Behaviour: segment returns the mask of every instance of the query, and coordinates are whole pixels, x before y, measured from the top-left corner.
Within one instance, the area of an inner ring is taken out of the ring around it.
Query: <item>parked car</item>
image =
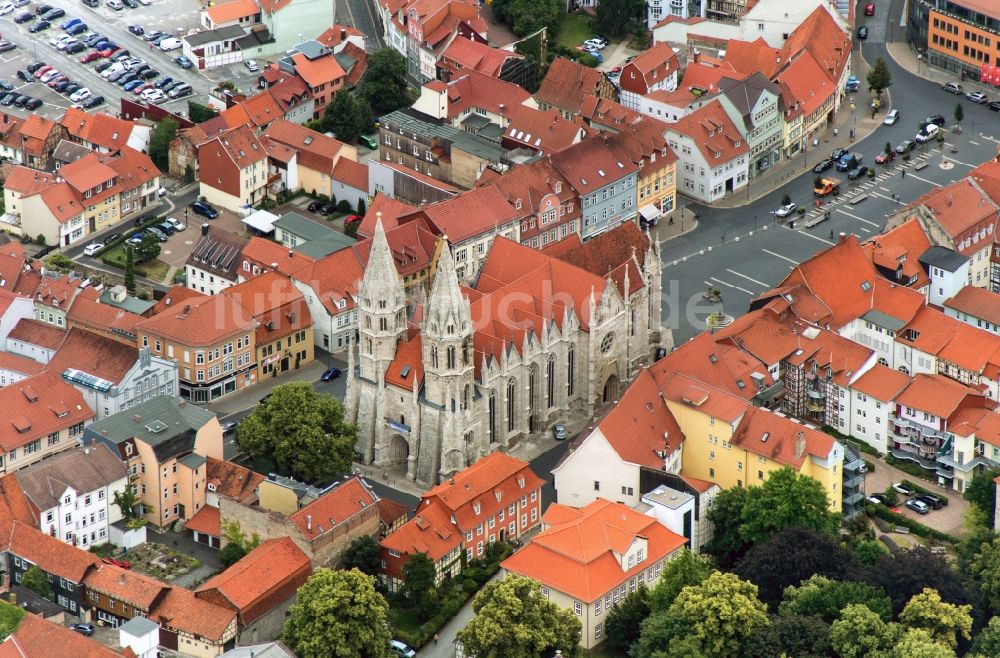
[[[24,82],[29,83],[34,81],[34,78],[32,74],[26,70],[17,70],[16,77]]]
[[[175,218],[169,217],[164,222],[169,224],[173,227],[174,231],[180,231],[185,229],[185,225]]]
[[[136,24],[128,25],[128,31],[134,35],[139,36],[143,36],[144,32],[144,28],[141,26]]]
[[[106,5],[109,8],[115,11],[119,11],[123,10],[124,6],[121,0],[107,0]]]
[[[895,147],[895,152],[902,155],[911,152],[915,147],[915,143],[910,140],[904,140]]]
[[[196,201],[190,205],[191,211],[210,220],[218,217],[219,213],[216,209],[206,202],[202,201]]]
[[[238,421],[228,421],[222,424],[222,431],[224,435],[228,434],[234,431],[238,425]]]
[[[930,511],[930,507],[924,502],[920,500],[916,499],[910,499],[905,502],[905,506],[910,509],[922,515],[926,514]]]
[[[97,253],[100,249],[104,248],[104,244],[100,243],[89,243],[84,249],[83,253],[87,256],[92,256]]]
[[[81,102],[91,97],[92,93],[88,88],[84,87],[77,90],[70,95],[69,100],[74,103]]]
[[[28,33],[37,33],[45,30],[52,26],[47,20],[41,20],[28,28]]]
[[[891,109],[887,114],[883,122],[884,125],[894,125],[898,121],[899,115],[899,109]]]
[[[105,102],[104,96],[97,96],[92,96],[82,104],[85,109],[91,109],[97,107]]]
[[[142,98],[146,100],[148,103],[159,104],[166,102],[168,98],[166,94],[162,90],[154,88],[148,88],[142,92]]]
[[[945,125],[946,121],[944,117],[938,114],[928,116],[923,123],[926,124],[932,123],[940,127]]]
[[[875,16],[876,6],[873,2],[865,5],[864,10],[864,16]]]
[[[846,153],[841,156],[837,163],[836,170],[844,172],[849,171],[859,164],[863,159],[863,154],[856,152],[852,153]]]
[[[553,438],[558,441],[561,441],[566,439],[568,435],[567,429],[564,423],[557,423],[552,426],[552,430]]]
[[[938,496],[930,493],[922,493],[915,496],[915,499],[922,501],[934,510],[940,509],[946,505],[947,499]]]
[[[131,92],[134,91],[143,84],[141,80],[137,79],[138,77],[137,75],[135,78],[130,80],[123,85],[122,86],[123,90]],[[130,75],[135,75],[134,73]]]
[[[867,498],[868,502],[875,504],[887,504],[887,499],[885,495],[880,493],[873,493]]]
[[[8,14],[13,12],[16,8],[13,2],[7,2],[0,6],[0,16]]]
[[[856,180],[863,176],[867,175],[869,170],[867,166],[861,165],[851,169],[848,173],[848,180]]]
[[[987,104],[987,108],[991,110],[996,112],[1000,112],[1000,101],[994,101]]]
[[[837,161],[849,152],[847,149],[837,148],[832,151],[830,156],[832,160]]]
[[[918,143],[926,143],[936,138],[939,133],[939,129],[937,125],[933,124],[927,124],[921,131],[916,134],[914,139]]]
[[[411,648],[406,644],[397,640],[392,640],[390,643],[390,649],[391,653],[400,658],[415,658],[417,655],[416,651]]]
[[[25,23],[34,19],[35,15],[33,13],[25,11],[19,14],[13,19],[14,23],[21,24]]]
[[[170,98],[180,98],[188,95],[192,93],[192,87],[186,83],[182,83],[171,88],[168,94]]]
[[[966,94],[966,98],[971,101],[978,104],[985,104],[988,102],[988,98],[985,93],[980,92],[976,91],[974,92],[970,92]]]
[[[12,105],[18,94],[13,92],[11,92],[4,95],[0,101],[0,106],[8,107]]]
[[[146,227],[146,231],[157,237],[156,238],[161,242],[165,242],[168,240],[168,236],[162,231],[158,228],[154,226]]]
[[[328,382],[340,377],[342,373],[340,369],[335,367],[331,367],[324,372],[321,376],[321,381]]]
[[[175,37],[169,37],[162,40],[158,45],[160,49],[165,52],[175,50],[181,48],[182,44],[181,40]]]
[[[164,32],[158,30],[154,30],[145,34],[143,38],[147,41],[151,41],[156,38],[160,36],[164,35]]]
[[[125,5],[127,6],[131,9],[135,9],[139,6],[136,0],[122,0]]]
[[[796,211],[798,205],[794,203],[789,203],[779,207],[779,208],[772,213],[778,217],[783,218],[787,217]]]
[[[896,153],[893,149],[885,152],[880,153],[875,159],[876,164],[889,164],[895,159]]]
[[[14,50],[18,47],[11,42],[6,40],[0,40],[0,53],[7,52]]]
[[[65,89],[63,90],[66,95],[71,95],[83,88],[79,83],[72,82],[67,85]]]
[[[46,84],[53,79],[60,75],[60,72],[56,69],[49,66],[47,70],[41,69],[39,70],[44,72],[40,75],[36,72],[36,78],[41,82]]]
[[[75,623],[68,626],[69,629],[77,632],[82,634],[86,636],[92,636],[94,633],[94,628],[93,624],[87,623]]]
[[[65,33],[75,36],[80,35],[86,32],[89,26],[83,23],[79,23],[67,29]]]
[[[173,78],[169,76],[165,76],[153,84],[157,88],[162,89],[171,82],[173,82]]]
[[[115,559],[110,557],[105,557],[101,559],[103,563],[112,565],[126,570],[131,569],[132,566],[129,562]]]
[[[144,80],[150,80],[156,78],[161,74],[158,70],[149,68],[143,71],[139,72],[139,76]]]
[[[899,493],[905,496],[912,496],[915,492],[907,486],[901,483],[894,483],[892,486],[893,489]]]
[[[60,24],[60,28],[64,30],[74,26],[83,22],[80,18],[76,17],[72,17]]]
[[[866,40],[869,34],[869,30],[867,26],[860,26],[857,30],[857,38],[860,40]]]
[[[173,235],[177,230],[168,222],[164,221],[154,227],[163,233],[168,236]]]
[[[361,135],[358,139],[359,143],[372,150],[378,149],[378,144],[377,140],[374,136],[370,135]]]
[[[309,212],[318,213],[323,204],[322,202],[317,201],[313,201],[308,204],[307,209]]]
[[[190,69],[193,67],[193,63],[190,59],[182,55],[177,57],[173,61],[178,64],[181,68],[186,69]]]
[[[259,66],[255,60],[251,59],[244,62],[245,67],[247,68],[249,72],[254,73],[259,71]]]
[[[333,214],[336,210],[336,204],[332,203],[323,203],[319,208],[319,213],[325,216]]]
[[[954,82],[949,82],[943,85],[942,84],[942,89],[947,92],[955,94],[960,95],[964,93],[962,85],[958,83]]]
[[[41,4],[36,7],[34,11],[36,15],[41,15],[49,11],[53,8],[51,5],[45,4]]]
[[[13,84],[6,80],[0,79],[0,90],[7,91],[5,92],[13,91],[14,87]]]
[[[17,107],[24,107],[26,102],[27,102],[33,98],[27,95],[26,95],[18,95],[14,101],[13,105]]]

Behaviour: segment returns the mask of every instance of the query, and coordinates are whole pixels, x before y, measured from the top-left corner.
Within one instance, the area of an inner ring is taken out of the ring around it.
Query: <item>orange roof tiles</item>
[[[181,307],[169,309],[150,318],[145,319],[136,326],[138,332],[159,336],[191,347],[208,346],[241,332],[254,329],[254,320],[241,305],[227,295],[207,296],[203,299],[192,299]]]
[[[422,212],[438,234],[447,236],[451,244],[460,244],[466,240],[495,230],[519,219],[521,215],[499,190],[491,186],[471,190],[455,197],[425,206],[411,217],[415,219]]]
[[[473,70],[492,77],[499,77],[504,64],[510,59],[523,59],[523,57],[515,52],[493,48],[486,44],[459,35],[443,50],[439,63],[449,66],[457,71]]]
[[[664,397],[677,404],[696,409],[702,413],[732,423],[736,422],[745,412],[749,405],[747,401],[689,375],[674,371],[663,377],[657,377]]]
[[[588,94],[584,96],[578,111],[589,124],[604,127],[614,132],[622,131],[629,127],[638,126],[648,122],[653,126],[659,126],[663,124],[658,120],[626,107],[612,100]]]
[[[208,16],[216,26],[245,17],[251,17],[260,13],[258,6],[254,0],[232,0],[232,1],[211,5],[205,10]]]
[[[796,59],[803,59],[805,50],[813,60],[818,63],[823,74],[836,87],[846,66],[848,66],[852,48],[852,38],[842,30],[826,7],[819,6],[790,33],[783,47],[786,53]]]
[[[152,310],[153,315],[158,314],[168,309],[183,305],[183,303],[190,299],[206,297],[204,294],[180,284],[170,288],[164,296],[156,304]]]
[[[267,239],[254,236],[243,249],[242,256],[249,261],[258,263],[260,267],[269,270],[274,270],[288,276],[293,276],[301,270],[313,264],[315,260],[301,253]]]
[[[21,126],[20,135],[42,141],[46,140],[56,125],[56,122],[36,114],[30,114]]]
[[[644,95],[654,86],[679,71],[679,66],[677,57],[670,45],[664,42],[659,42],[637,55],[623,66],[619,80],[622,90]]]
[[[41,198],[52,215],[58,222],[63,224],[73,218],[78,217],[84,212],[84,206],[77,201],[78,195],[67,183],[60,183],[48,187],[40,193]]]
[[[45,369],[45,365],[30,358],[7,352],[0,352],[0,370],[4,370],[27,375],[32,375],[37,374]]]
[[[245,126],[239,126],[231,129],[219,135],[212,140],[199,146],[199,158],[204,150],[215,149],[218,154],[225,153],[232,162],[241,169],[267,158],[266,154],[259,140],[252,130]]]
[[[90,114],[70,106],[66,111],[59,122],[76,141],[85,142],[116,152],[126,147],[133,128],[133,123],[113,116],[104,112]]]
[[[292,57],[296,72],[311,88],[315,89],[325,85],[329,85],[345,77],[346,73],[332,54],[322,56],[311,60],[301,53],[296,53]]]
[[[19,521],[33,528],[37,526],[39,520],[34,506],[28,498],[16,477],[16,472],[11,472],[0,476],[0,521],[7,523]]]
[[[727,62],[720,66],[711,66],[699,62],[687,64],[683,77],[679,85],[679,90],[683,89],[689,93],[692,89],[707,92],[717,91],[720,80],[724,77],[740,79],[740,72]],[[696,96],[691,96],[689,101],[694,100]]]
[[[405,555],[424,553],[432,560],[436,562],[461,545],[465,535],[454,524],[448,511],[440,504],[419,505],[413,518],[381,540],[380,545],[384,548]]]
[[[78,328],[71,328],[61,346],[47,363],[47,371],[60,375],[69,369],[75,369],[115,384],[121,383],[126,374],[138,363],[138,350],[133,346]]]
[[[113,180],[117,177],[117,171],[100,160],[96,153],[91,153],[71,163],[64,165],[60,168],[60,174],[75,190],[81,194],[98,186]]]
[[[929,284],[929,278],[919,262],[919,257],[932,245],[916,218],[911,217],[902,224],[879,236],[874,237],[862,244],[862,248],[876,266],[882,269],[901,273],[900,277],[889,278],[912,288],[919,289]]]
[[[978,235],[971,239],[981,225],[988,225],[995,231],[997,217],[1000,212],[1000,205],[989,197],[973,178],[966,177],[948,186],[934,189],[916,200],[911,206],[924,206],[932,215],[934,219],[955,243],[956,250],[965,255],[976,252],[986,246],[986,242],[980,240]],[[961,245],[968,237],[968,247]]]
[[[771,79],[790,58],[783,50],[769,46],[762,36],[753,41],[747,41],[736,39],[730,39],[726,46],[725,62],[741,73],[749,75],[759,72]]]
[[[143,320],[142,316],[98,301],[97,294],[91,294],[85,290],[76,297],[67,316],[70,326],[76,325],[85,327],[93,331],[105,332],[133,339],[136,334],[136,325]]]
[[[732,437],[731,443],[749,452],[785,465],[793,466],[797,471],[808,457],[815,457],[822,460],[827,460],[836,443],[833,437],[812,427],[798,423],[787,417],[764,408],[748,407]]]
[[[718,100],[714,100],[689,114],[670,126],[669,130],[685,135],[692,139],[709,166],[715,166],[729,162],[739,156],[749,153],[749,149],[738,129],[729,117]]]
[[[397,221],[399,217],[412,213],[416,208],[402,201],[384,194],[376,193],[370,204],[358,230],[358,235],[369,237],[374,235],[376,217],[380,216],[387,232],[394,227],[399,225]]]
[[[204,505],[196,514],[185,521],[184,530],[196,532],[214,537],[221,537],[221,517],[219,508],[208,505]]]
[[[587,603],[601,598],[632,577],[656,564],[686,544],[685,538],[670,531],[655,520],[618,503],[598,499],[576,512],[575,517],[552,525],[535,537],[524,547],[505,560],[501,566],[512,573],[531,578],[545,586]],[[623,568],[619,558],[640,538],[646,541],[644,559],[632,568]],[[565,517],[573,513],[567,508]]]
[[[88,589],[99,591],[115,599],[128,602],[148,612],[169,587],[167,583],[135,571],[128,570],[109,564],[99,563],[96,569],[91,570],[84,579],[84,583]]]
[[[893,401],[909,384],[912,379],[907,375],[881,364],[876,364],[851,384],[851,389],[874,398],[883,402]]]
[[[333,48],[341,43],[346,41],[351,37],[356,37],[365,38],[365,34],[354,27],[348,25],[334,24],[316,38],[316,41],[330,48]]]
[[[447,94],[448,102],[447,111],[449,120],[461,115],[468,109],[481,108],[491,113],[501,114],[528,101],[531,97],[527,91],[518,85],[495,78],[473,71],[462,71],[447,84]]]
[[[9,172],[4,182],[4,188],[21,194],[26,197],[40,192],[54,183],[56,176],[47,172],[37,170],[21,165],[15,165]]]
[[[932,414],[943,419],[948,419],[962,406],[982,407],[985,399],[979,392],[943,375],[917,374],[909,385],[896,399],[897,404]]]
[[[606,77],[604,73],[565,58],[557,57],[552,62],[535,96],[538,101],[573,114],[580,112],[584,99],[589,95],[593,95],[598,91],[599,83]]]
[[[127,655],[135,657],[134,653],[128,648],[120,652],[103,645],[97,641],[59,624],[48,621],[39,616],[29,613],[22,618],[15,631],[0,644],[0,658],[121,658]]]
[[[901,344],[911,346],[915,349],[933,355],[946,362],[975,373],[983,373],[988,367],[1000,348],[1000,336],[968,324],[945,314],[932,307],[924,307],[904,328],[897,332],[896,339]]]
[[[8,339],[19,340],[54,351],[61,345],[67,334],[66,330],[32,319],[20,319],[8,335]]]
[[[650,367],[651,372],[661,384],[674,373],[684,373],[741,398],[752,399],[757,393],[757,387],[753,375],[761,376],[766,386],[774,382],[766,364],[751,354],[727,344],[717,343],[709,333],[701,333],[675,349]]]
[[[611,230],[607,231],[584,243],[568,241],[566,248],[561,248],[563,241],[556,243],[559,254],[550,248],[543,251],[598,276],[609,276],[618,284],[619,292],[626,297],[644,286],[644,279],[639,268],[643,266],[650,244],[648,235],[631,222],[626,222]],[[624,275],[627,270],[629,279],[629,291],[624,289]]]
[[[360,478],[355,476],[344,481],[312,502],[296,511],[288,517],[297,527],[306,540],[312,541],[367,509],[376,506],[379,498]]]
[[[950,299],[944,302],[944,306],[977,319],[982,319],[996,326],[1000,326],[1000,295],[987,290],[970,285],[966,286]]]
[[[669,455],[679,448],[684,440],[684,434],[660,394],[660,389],[656,381],[647,369],[642,369],[623,394],[619,402],[600,422],[598,427],[604,437],[623,461],[655,469],[664,469],[664,455]]]
[[[557,109],[542,111],[522,105],[513,107],[508,113],[509,123],[505,129],[503,139],[513,147],[525,147],[548,154],[555,153],[576,144],[595,131],[587,126],[581,119],[565,120]]]
[[[207,483],[214,486],[214,493],[230,498],[241,504],[250,505],[257,500],[257,488],[267,477],[230,461],[219,460],[212,457],[207,457],[206,476]]]
[[[288,599],[304,584],[312,572],[311,560],[288,536],[264,541],[233,565],[206,581],[195,590],[196,596],[203,598],[209,594],[217,594],[227,601],[238,611],[241,625],[248,625]]]
[[[343,157],[338,159],[336,164],[333,168],[331,176],[333,179],[342,183],[349,187],[362,192],[367,196],[369,185],[369,170],[367,165]]]
[[[169,629],[174,629],[200,636],[216,643],[228,638],[235,638],[236,612],[200,599],[187,589],[173,587],[168,588],[163,598],[149,614],[150,620]]]
[[[403,389],[413,391],[415,386],[419,391],[424,378],[421,334],[418,334],[398,343],[393,361],[387,367],[384,377],[385,384],[391,384]]]
[[[77,584],[85,582],[85,575],[94,568],[101,565],[100,559],[95,555],[52,537],[20,521],[15,521],[10,525],[9,544],[6,548],[7,552],[27,560],[47,573],[63,578]]]
[[[833,93],[840,93],[837,85],[827,76],[822,67],[809,53],[804,53],[797,57],[775,77],[775,82],[786,85],[792,97],[797,101],[805,115],[810,115],[823,105]]]
[[[584,140],[572,148],[563,150],[552,157],[553,163],[577,191],[581,195],[589,194],[637,172],[639,168],[620,147],[610,141],[608,136],[602,134],[594,138]]]
[[[100,160],[108,165],[118,173],[117,181],[122,191],[133,190],[146,183],[152,181],[159,176],[160,172],[148,155],[140,151],[125,146],[116,157],[100,156]]]
[[[271,124],[265,133],[270,139],[291,147],[298,152],[298,163],[302,165],[331,176],[335,170],[335,164],[341,159],[346,146],[343,142],[318,132],[283,119],[279,119]],[[367,191],[367,181],[363,190]]]
[[[29,442],[94,418],[94,414],[88,407],[79,391],[51,372],[43,372],[0,389],[0,407],[6,411],[7,422],[0,423],[0,445],[6,453]]]

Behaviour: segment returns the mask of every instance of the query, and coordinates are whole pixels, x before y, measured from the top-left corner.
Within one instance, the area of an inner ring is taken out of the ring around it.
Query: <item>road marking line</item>
[[[969,144],[978,146],[980,145],[979,142],[974,141],[970,140],[969,143]]]
[[[871,232],[872,231],[868,229],[863,227],[857,227],[858,229],[866,234],[870,234]]]
[[[825,239],[816,236],[804,231],[804,230],[795,231],[802,235],[806,236],[824,243],[831,246],[835,244],[835,243]]]
[[[770,255],[784,260],[790,263],[795,266],[797,266],[800,264],[798,262],[792,259],[764,248],[762,248],[762,251]]]
[[[847,216],[870,225],[876,228],[880,228],[880,225],[846,211],[839,208],[835,210]]]
[[[938,183],[911,173],[910,176],[914,178],[923,182],[931,184],[937,187],[942,187],[942,185]]]
[[[980,138],[981,137],[995,143],[1000,143],[1000,140],[996,139],[991,136],[987,136],[982,134],[980,134]]]
[[[890,192],[891,191],[887,188],[883,186],[879,186],[879,189],[886,192]]]
[[[721,280],[714,277],[708,277],[713,281],[720,284],[734,289],[739,290],[749,295],[755,295],[752,291],[746,289],[726,282]]]
[[[974,168],[979,165],[974,165],[963,162],[948,156],[944,156],[944,160],[945,159],[956,164],[959,164],[970,168]]]
[[[727,271],[733,274],[748,280],[752,282],[762,286],[766,288],[770,288],[770,286],[760,281],[748,276],[735,271],[731,269],[727,268],[726,272]]]

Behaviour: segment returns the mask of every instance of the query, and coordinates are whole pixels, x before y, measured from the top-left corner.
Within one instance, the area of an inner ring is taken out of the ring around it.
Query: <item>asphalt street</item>
[[[336,5],[336,18],[338,23],[355,27],[366,35],[366,51],[372,52],[385,46],[382,36],[381,24],[377,17],[371,0],[339,0]]]
[[[857,235],[862,241],[881,232],[889,213],[931,190],[961,179],[974,167],[995,156],[1000,139],[1000,114],[944,91],[938,85],[914,75],[896,65],[884,47],[884,30],[872,30],[867,41],[857,43],[869,64],[882,56],[892,74],[891,107],[900,109],[900,120],[893,126],[882,125],[850,149],[864,154],[863,164],[876,169],[876,177],[849,183],[841,172],[828,172],[844,181],[841,194],[822,208],[831,212],[831,219],[806,229],[798,218],[793,230],[772,215],[786,193],[796,203],[809,209],[806,219],[824,212],[813,208],[813,166],[831,153],[822,143],[802,156],[801,174],[757,200],[738,208],[716,208],[684,202],[700,216],[698,230],[663,243],[663,324],[673,330],[675,342],[679,344],[705,329],[704,321],[708,314],[719,310],[719,306],[705,303],[701,296],[710,285],[723,293],[722,311],[736,317],[747,311],[750,300],[780,282],[792,267],[833,244],[840,232]],[[945,132],[946,146],[919,145],[912,155],[904,178],[900,158],[889,166],[876,165],[873,160],[888,142],[894,146],[905,139],[913,140],[922,119],[932,114],[941,114],[951,126],[955,107],[961,101],[965,115],[962,134]],[[854,95],[859,113],[866,106],[870,95],[863,91]],[[865,199],[852,205],[851,200],[865,195]],[[923,162],[927,167],[915,170]]]

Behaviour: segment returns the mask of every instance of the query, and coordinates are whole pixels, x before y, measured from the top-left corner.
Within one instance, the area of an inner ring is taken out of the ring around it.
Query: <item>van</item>
[[[169,51],[181,48],[182,44],[181,40],[174,37],[170,37],[165,39],[160,42],[159,47],[162,51]]]
[[[939,129],[937,125],[931,123],[924,126],[922,130],[916,134],[915,141],[919,143],[926,143],[936,138],[939,133]]]

